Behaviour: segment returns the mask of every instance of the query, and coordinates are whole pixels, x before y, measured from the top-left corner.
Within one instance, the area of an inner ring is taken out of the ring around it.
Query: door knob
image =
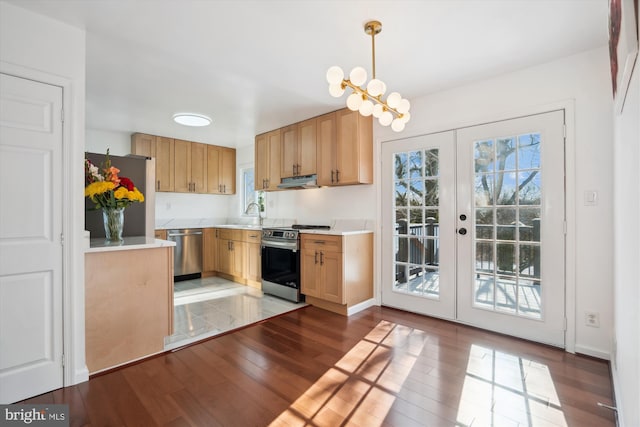
[[[461,221],[465,221],[467,218],[468,217],[464,214],[461,214],[459,217],[459,218]]]
[[[466,228],[460,228],[458,231],[459,234],[462,235],[466,235],[467,233],[467,232]]]

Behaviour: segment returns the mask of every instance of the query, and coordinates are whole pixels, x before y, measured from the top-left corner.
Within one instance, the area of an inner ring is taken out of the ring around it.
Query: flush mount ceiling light
[[[409,109],[411,105],[407,99],[403,99],[399,93],[391,92],[383,102],[382,97],[386,91],[386,84],[375,77],[375,35],[381,32],[382,24],[378,21],[368,21],[364,27],[365,34],[371,35],[372,43],[372,69],[373,79],[363,88],[359,87],[367,81],[367,71],[361,67],[356,67],[350,71],[349,79],[345,79],[343,70],[337,66],[333,66],[328,69],[326,76],[329,86],[329,93],[337,98],[343,95],[348,86],[354,91],[347,97],[346,103],[348,108],[353,111],[359,111],[361,115],[366,116],[372,115],[377,118],[382,126],[391,126],[394,131],[399,132],[403,130],[410,117]]]
[[[211,118],[204,115],[192,113],[177,113],[173,115],[173,120],[177,123],[187,126],[197,127],[208,126],[212,122]]]

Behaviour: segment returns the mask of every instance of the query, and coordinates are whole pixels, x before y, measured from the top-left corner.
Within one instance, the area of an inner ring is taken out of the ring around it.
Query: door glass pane
[[[394,154],[395,164],[394,202],[396,238],[395,255],[395,280],[393,291],[428,298],[439,298],[439,193],[438,182],[439,178],[438,149],[427,149]]]
[[[475,245],[475,269],[474,306],[538,319],[542,317],[540,264],[541,254],[540,235],[542,190],[541,186],[540,133],[532,133],[523,135],[474,142],[475,194],[474,231]]]

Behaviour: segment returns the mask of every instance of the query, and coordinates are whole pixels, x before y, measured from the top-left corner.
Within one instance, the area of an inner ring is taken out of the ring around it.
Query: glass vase
[[[105,236],[107,241],[112,242],[122,242],[122,237],[124,221],[124,213],[125,207],[119,208],[102,208]]]

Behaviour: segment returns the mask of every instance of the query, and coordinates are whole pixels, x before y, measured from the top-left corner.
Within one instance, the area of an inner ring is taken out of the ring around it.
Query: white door
[[[565,210],[564,185],[564,111],[547,113],[462,129],[457,132],[457,168],[458,172],[457,195],[457,264],[458,290],[457,311],[459,320],[479,327],[536,341],[564,347],[565,287],[565,239],[564,232]]]
[[[0,403],[10,403],[61,387],[63,383],[62,350],[62,203],[62,88],[4,74],[0,74]]]
[[[565,280],[564,257],[564,112],[558,111],[385,143],[382,148],[382,192],[384,201],[382,208],[383,233],[382,304],[410,311],[454,320],[490,330],[554,345],[564,347]]]
[[[450,131],[389,142],[382,145],[382,191],[386,202],[382,205],[383,240],[382,257],[385,261],[382,270],[383,277],[382,300],[384,305],[408,310],[413,312],[450,319],[455,319],[455,241],[451,232],[455,227],[455,174],[454,163],[455,143],[454,132]]]

